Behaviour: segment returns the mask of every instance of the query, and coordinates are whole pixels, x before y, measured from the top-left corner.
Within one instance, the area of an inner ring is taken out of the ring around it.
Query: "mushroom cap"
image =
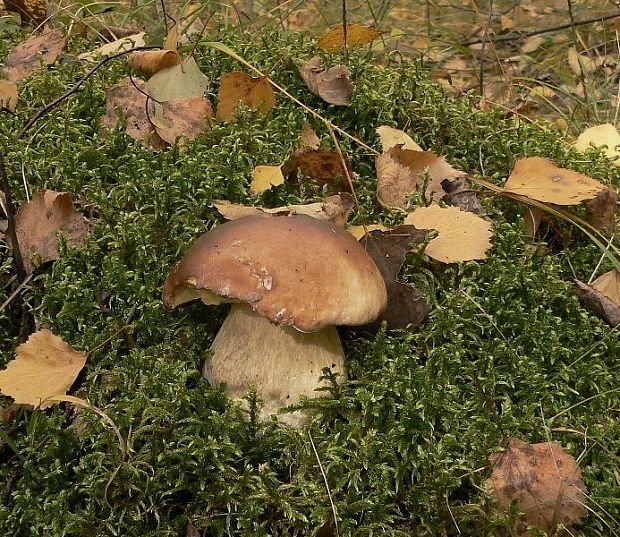
[[[164,285],[163,300],[166,307],[172,308],[198,298],[207,304],[217,304],[223,302],[244,302],[272,322],[281,325],[291,325],[301,331],[314,332],[328,325],[360,325],[373,321],[387,305],[387,295],[384,280],[372,259],[352,235],[328,222],[303,215],[276,217],[251,216],[225,223],[204,234],[195,242],[169,275]]]

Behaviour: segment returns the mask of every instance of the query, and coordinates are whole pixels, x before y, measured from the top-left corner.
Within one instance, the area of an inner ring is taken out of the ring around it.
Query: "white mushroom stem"
[[[326,383],[318,383],[324,367],[344,375],[344,354],[336,328],[330,325],[314,333],[303,333],[290,326],[276,326],[243,303],[232,304],[230,312],[215,338],[211,348],[211,352],[204,365],[203,376],[213,385],[226,382],[226,392],[230,397],[241,398],[250,385],[255,385],[258,395],[264,402],[262,417],[267,417],[284,407],[298,402],[301,395],[313,397],[325,394],[314,390]],[[281,414],[280,421],[295,427],[302,425],[305,418],[300,412]]]

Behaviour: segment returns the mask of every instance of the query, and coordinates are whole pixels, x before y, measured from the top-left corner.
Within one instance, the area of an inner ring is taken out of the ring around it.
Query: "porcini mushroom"
[[[226,383],[226,393],[233,398],[240,398],[250,385],[255,385],[259,396],[264,401],[263,416],[273,414],[283,407],[298,402],[301,395],[311,396],[318,387],[323,368],[328,367],[344,376],[344,354],[335,325],[361,325],[373,321],[386,306],[387,296],[384,282],[374,262],[353,236],[331,223],[301,215],[274,217],[250,216],[222,224],[199,238],[172,271],[164,284],[163,300],[166,307],[173,308],[198,298],[206,304],[232,303],[231,310],[214,340],[203,368],[203,376],[212,384]],[[282,422],[299,427],[305,417],[299,412],[281,416]]]

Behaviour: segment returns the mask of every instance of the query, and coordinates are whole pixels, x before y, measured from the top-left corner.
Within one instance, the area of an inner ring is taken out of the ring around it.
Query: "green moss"
[[[171,313],[163,310],[159,293],[168,271],[197,236],[221,220],[210,205],[217,198],[252,204],[247,187],[253,166],[282,162],[308,115],[282,96],[266,119],[249,112],[236,123],[216,125],[210,133],[188,145],[156,153],[127,138],[120,127],[110,132],[98,126],[105,107],[105,89],[127,74],[122,59],[95,74],[75,96],[37,122],[27,139],[15,141],[15,133],[34,110],[65,90],[81,76],[84,67],[70,62],[32,76],[21,87],[19,117],[1,116],[0,133],[16,198],[23,200],[22,170],[32,192],[42,188],[70,191],[93,225],[85,247],[64,247],[50,271],[41,271],[21,296],[38,320],[79,349],[92,352],[80,381],[80,392],[114,421],[130,444],[130,457],[123,459],[116,434],[95,414],[58,407],[47,412],[29,411],[11,424],[10,435],[25,463],[0,511],[0,530],[7,535],[93,536],[97,535],[148,536],[183,535],[189,520],[207,535],[311,535],[334,516],[308,435],[314,440],[339,517],[340,535],[456,535],[483,535],[502,523],[491,515],[480,487],[487,474],[487,456],[511,435],[535,442],[551,438],[579,457],[595,513],[585,519],[580,535],[603,537],[620,517],[616,476],[620,446],[620,428],[613,415],[620,405],[617,389],[619,337],[580,306],[571,289],[571,268],[586,280],[601,253],[577,234],[562,255],[541,258],[526,251],[517,207],[507,201],[485,200],[496,226],[496,239],[487,262],[441,267],[420,258],[404,276],[424,290],[434,306],[430,319],[416,335],[343,333],[351,378],[328,399],[304,402],[318,412],[308,431],[297,432],[244,420],[241,410],[200,377],[200,365],[226,311],[195,304]],[[378,64],[365,52],[351,53],[351,65],[356,85],[353,107],[337,109],[321,102],[305,89],[294,67],[313,54],[310,42],[294,37],[269,35],[256,42],[231,39],[227,43],[255,66],[270,71],[276,57],[283,60],[271,76],[339,126],[370,144],[377,144],[376,127],[383,124],[406,128],[423,145],[447,156],[454,165],[498,182],[508,175],[516,157],[540,154],[619,187],[619,171],[596,153],[583,158],[562,144],[557,133],[473,109],[474,97],[453,100],[429,80],[417,63]],[[374,157],[344,138],[341,145],[350,157],[363,213],[369,219],[394,220],[375,201]],[[321,198],[323,190],[305,183],[281,186],[261,198],[270,204],[309,202]],[[199,46],[197,60],[212,81],[210,95],[215,98],[220,73],[240,68],[231,58]],[[17,300],[0,314],[4,331],[1,364],[9,361],[16,345],[21,303]],[[6,450],[0,463],[0,479],[8,481],[21,461]],[[10,256],[3,248],[1,278],[10,276]],[[332,145],[328,131],[313,121],[325,146]],[[129,320],[131,328],[107,341]],[[8,286],[0,291],[0,303],[9,295]]]

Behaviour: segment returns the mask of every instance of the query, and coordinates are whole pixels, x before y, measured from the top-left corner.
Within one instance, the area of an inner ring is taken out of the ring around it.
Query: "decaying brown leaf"
[[[511,534],[524,537],[530,534],[528,525],[553,535],[559,525],[569,528],[577,524],[586,513],[586,488],[582,480],[581,471],[574,458],[564,451],[558,444],[551,442],[529,444],[512,437],[505,452],[490,455],[489,459],[494,468],[486,484],[497,507],[502,512],[508,512],[513,502],[517,503],[520,513]]]
[[[387,126],[379,126],[376,130],[380,138],[382,149],[384,153],[396,146],[400,146],[404,149],[408,149],[418,151],[423,151],[423,149],[408,135],[402,130]]]
[[[174,50],[148,50],[144,51],[138,51],[131,53],[127,59],[127,66],[138,69],[148,74],[152,75],[165,68],[179,65],[182,61],[181,56]]]
[[[45,22],[48,16],[48,4],[47,0],[4,0],[4,5],[7,11],[17,13],[20,15],[22,25],[30,24],[34,26],[38,26]]]
[[[154,112],[150,115],[150,119],[159,137],[169,144],[175,144],[180,136],[192,140],[209,129],[213,115],[212,105],[208,97],[198,96],[171,100],[162,102],[159,115],[154,111],[154,101],[149,100],[149,109]]]
[[[585,308],[614,328],[620,324],[620,306],[610,299],[597,289],[576,279],[576,293]]]
[[[445,263],[451,263],[475,260],[486,259],[486,251],[491,248],[492,227],[490,223],[484,219],[472,213],[462,210],[457,207],[441,207],[437,205],[432,205],[428,207],[420,207],[406,217],[404,224],[413,225],[420,229],[430,230],[434,229],[438,231],[438,236],[431,240],[426,248],[425,253],[432,258]]]
[[[9,80],[4,80],[0,79],[0,108],[5,108],[9,110],[14,111],[16,108],[18,97],[17,85]]]
[[[391,208],[404,208],[408,198],[413,191],[424,183],[426,169],[428,173],[429,179],[426,189],[426,196],[439,200],[446,194],[441,184],[445,181],[451,181],[466,175],[453,167],[444,158],[431,151],[419,151],[411,149],[405,149],[400,145],[396,145],[378,156],[376,160],[377,178],[377,198],[381,205]]]
[[[141,32],[120,38],[105,44],[90,52],[81,54],[77,57],[82,61],[93,62],[99,61],[100,58],[112,55],[119,52],[139,47],[145,46],[146,44],[145,40],[146,32]]]
[[[333,184],[340,183],[347,186],[346,173],[339,154],[334,150],[313,149],[307,148],[300,148],[292,152],[287,160],[283,165],[282,169],[285,176],[289,176],[299,171],[305,175],[322,184]],[[346,155],[343,155],[349,173],[351,176],[351,169]]]
[[[304,147],[312,149],[319,149],[320,141],[316,133],[306,121],[299,135],[300,141],[300,147]]]
[[[231,121],[235,119],[235,111],[239,105],[244,105],[249,107],[258,109],[261,113],[266,114],[275,105],[276,99],[273,89],[266,77],[252,77],[246,73],[239,71],[235,71],[225,74],[221,77],[221,81],[216,116],[219,121]]]
[[[595,197],[585,203],[586,211],[586,220],[594,226],[600,229],[604,229],[613,231],[616,226],[616,218],[617,192],[613,187],[606,185],[604,189],[597,193]]]
[[[300,68],[300,73],[304,81],[312,93],[318,96],[328,103],[339,106],[349,106],[351,103],[351,97],[353,90],[353,85],[349,78],[351,73],[347,67],[343,65],[336,65],[326,69],[323,65],[321,60],[318,56],[310,59],[304,66]]]
[[[354,205],[352,196],[348,194],[340,194],[325,198],[324,202],[319,202],[302,205],[290,205],[274,208],[268,208],[252,206],[245,206],[231,203],[225,200],[221,200],[217,201],[212,204],[223,217],[228,220],[233,220],[247,216],[252,216],[261,215],[267,217],[274,215],[278,216],[299,214],[330,221],[339,226],[344,227],[349,215],[352,210]]]
[[[417,245],[424,243],[427,236],[427,231],[417,229],[411,225],[403,225],[387,231],[375,230],[363,236],[361,242],[379,269],[386,284],[388,295],[387,308],[373,324],[377,328],[384,320],[390,330],[409,328],[412,329],[422,323],[426,318],[430,310],[430,304],[412,285],[403,283],[398,280],[398,275],[405,256],[409,252]]]
[[[144,141],[157,149],[162,149],[166,147],[164,140],[157,134],[147,115],[147,97],[145,92],[146,86],[145,82],[139,79],[131,79],[127,77],[117,84],[110,87],[107,92],[106,107],[106,113],[101,119],[102,124],[109,128],[114,128],[119,120],[119,115],[126,120],[126,132],[132,139]]]
[[[14,403],[10,403],[6,405],[1,407],[0,408],[0,424],[9,422],[13,417],[20,410],[21,406]]]
[[[361,24],[347,24],[347,28],[346,43],[347,47],[367,44],[373,41],[382,34],[374,28]],[[343,26],[342,24],[338,24],[330,29],[327,33],[322,36],[317,43],[317,47],[329,52],[336,52],[343,49],[345,44]]]
[[[66,43],[66,39],[61,31],[45,28],[42,33],[31,37],[14,48],[6,59],[4,66],[4,71],[10,81],[16,84],[23,80],[39,67],[42,61],[45,65],[50,65],[54,63],[63,49]]]
[[[86,363],[86,357],[72,348],[60,338],[47,330],[40,330],[30,336],[28,340],[17,348],[15,359],[9,363],[5,370],[0,371],[0,391],[5,395],[12,397],[17,404],[24,404],[46,408],[52,405],[52,402],[41,402],[50,397],[58,395],[64,395],[71,386]]]
[[[601,293],[615,304],[620,307],[620,273],[616,268],[598,277],[590,286]]]
[[[598,193],[605,189],[605,185],[581,173],[559,167],[549,160],[541,157],[527,157],[518,160],[504,187],[504,192],[518,194],[538,201],[552,203],[558,205],[573,205],[585,200],[594,198]]]
[[[575,143],[575,148],[581,152],[585,152],[590,146],[599,147],[605,147],[605,153],[609,158],[613,160],[616,166],[620,166],[620,134],[614,125],[607,123],[588,128],[581,133]]]
[[[454,179],[446,179],[440,183],[445,193],[442,198],[443,201],[453,206],[458,207],[466,211],[485,216],[486,212],[475,192],[471,187],[469,180],[465,176]]]
[[[284,183],[284,178],[281,165],[276,166],[262,165],[258,165],[252,171],[252,180],[250,186],[250,190],[253,195],[257,195],[273,187]]]
[[[31,273],[39,263],[43,263],[57,259],[58,252],[57,247],[58,243],[57,233],[61,232],[67,239],[75,244],[83,244],[88,228],[87,223],[82,214],[75,210],[71,197],[68,193],[45,190],[36,193],[31,201],[20,206],[15,216],[15,228],[18,242],[26,272]]]

